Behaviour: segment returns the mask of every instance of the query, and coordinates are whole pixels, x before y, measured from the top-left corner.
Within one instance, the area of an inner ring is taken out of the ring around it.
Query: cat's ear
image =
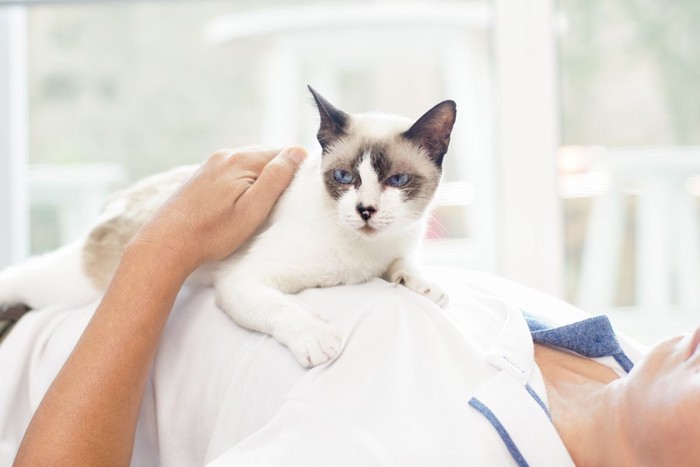
[[[438,104],[432,108],[417,120],[402,136],[410,140],[427,151],[430,157],[438,167],[441,167],[443,158],[448,149],[451,134],[456,118],[456,105],[454,101],[448,100]]]
[[[316,103],[320,116],[320,126],[317,134],[317,138],[322,147],[324,153],[326,153],[331,144],[346,134],[346,130],[350,119],[349,115],[335,107],[310,86],[308,87]]]

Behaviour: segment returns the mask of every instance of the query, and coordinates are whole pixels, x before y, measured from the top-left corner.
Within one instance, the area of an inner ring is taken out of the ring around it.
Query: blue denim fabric
[[[628,374],[632,369],[633,363],[624,352],[620,346],[607,316],[597,316],[567,325],[553,328],[529,315],[524,315],[530,329],[534,343],[549,345],[568,350],[589,358],[596,358],[612,356]]]
[[[612,356],[625,371],[629,373],[633,366],[633,362],[629,359],[620,346],[607,316],[597,316],[564,326],[552,327],[528,314],[524,313],[534,343],[543,344],[561,348],[589,358],[596,358]],[[472,398],[468,403],[487,418],[496,430],[515,461],[520,467],[529,465],[511,438],[506,428],[489,408],[476,398]],[[526,384],[525,388],[534,400],[545,412],[551,420],[550,413],[542,400],[530,386]]]
[[[519,467],[526,467],[529,465],[524,458],[522,454],[504,427],[492,411],[478,399],[473,398],[469,401],[469,405],[474,408],[487,418],[489,422],[493,425],[509,451],[511,455]]]
[[[551,415],[547,407],[544,402],[539,396],[532,388],[528,383],[525,387],[528,392],[543,410],[546,414],[549,419],[551,420]]]

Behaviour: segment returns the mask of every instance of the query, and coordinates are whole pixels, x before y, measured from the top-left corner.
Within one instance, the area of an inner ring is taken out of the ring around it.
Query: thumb
[[[291,182],[298,167],[307,158],[307,153],[304,148],[297,146],[293,146],[283,150],[264,167],[258,178],[248,190],[247,196],[250,202],[254,203],[255,210],[266,215],[272,208],[275,202]]]

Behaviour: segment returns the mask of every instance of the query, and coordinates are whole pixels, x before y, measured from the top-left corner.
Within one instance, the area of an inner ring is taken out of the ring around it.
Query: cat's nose
[[[361,204],[357,204],[356,209],[362,219],[365,221],[369,220],[374,213],[376,213],[377,209],[375,207],[371,206],[364,206],[364,205],[360,203]]]

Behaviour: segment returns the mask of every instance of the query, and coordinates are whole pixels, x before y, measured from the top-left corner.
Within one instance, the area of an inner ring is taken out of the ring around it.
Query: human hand
[[[141,229],[132,242],[137,245],[152,244],[160,249],[175,254],[177,263],[185,268],[184,273],[189,274],[205,262],[222,259],[232,253],[251,237],[268,216],[276,201],[290,183],[299,165],[307,156],[305,149],[298,147],[291,147],[282,151],[276,150],[220,150],[213,154],[169,199],[152,220]]]

